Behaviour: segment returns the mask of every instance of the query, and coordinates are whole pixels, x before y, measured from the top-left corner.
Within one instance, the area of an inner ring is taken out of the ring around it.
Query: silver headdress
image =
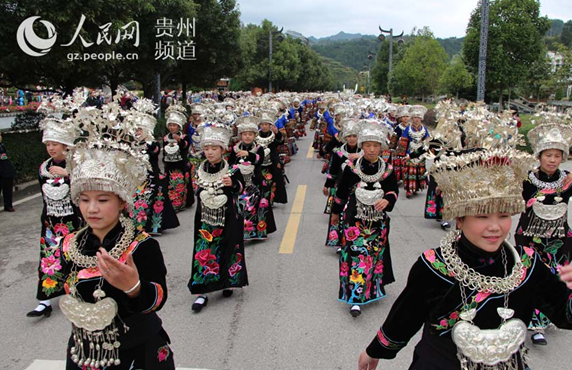
[[[228,129],[226,125],[218,124],[213,124],[205,127],[201,136],[201,147],[203,148],[208,145],[216,145],[220,146],[224,149],[227,149],[232,135],[232,132]]]
[[[359,121],[352,119],[348,118],[344,118],[341,122],[342,129],[341,133],[341,137],[344,139],[348,136],[355,135],[356,137],[359,133]]]
[[[516,214],[524,211],[525,205],[522,196],[522,184],[529,171],[536,162],[535,158],[529,154],[510,148],[502,148],[450,156],[444,155],[434,165],[431,171],[443,194],[444,203],[443,218],[448,219],[459,217],[495,213],[505,213]]]
[[[406,105],[402,105],[397,107],[397,118],[400,118],[406,116],[410,116],[410,106]]]
[[[269,123],[272,125],[274,125],[276,121],[277,117],[276,111],[272,109],[263,109],[258,112],[258,116],[260,119],[259,124],[264,123]]]
[[[331,109],[332,113],[334,116],[339,114],[343,116],[346,112],[346,108],[344,104],[342,103],[337,103],[333,105]]]
[[[192,114],[199,114],[203,115],[207,112],[208,108],[203,104],[199,103],[196,103],[191,105],[191,110]]]
[[[535,156],[539,157],[542,151],[549,149],[557,149],[562,151],[566,159],[569,154],[569,149],[572,143],[572,128],[570,125],[570,117],[560,114],[552,112],[542,112],[534,116],[534,123],[539,123],[539,125],[530,130],[528,134],[528,138],[533,150]]]
[[[242,116],[244,117],[239,117],[236,121],[236,125],[238,129],[238,133],[240,134],[244,132],[253,132],[258,135],[258,130],[259,130],[258,126],[260,121],[260,119],[254,116]]]
[[[63,144],[69,147],[73,147],[75,140],[77,136],[78,132],[75,128],[71,119],[67,119],[65,120],[52,117],[44,118],[40,123],[40,129],[43,130],[42,142],[45,143],[49,141]]]
[[[68,154],[67,169],[70,174],[72,201],[77,204],[81,191],[108,191],[116,194],[128,204],[128,210],[132,210],[133,195],[138,187],[144,182],[147,176],[147,171],[150,166],[146,155],[142,153],[143,147],[134,138],[134,134],[137,128],[135,120],[128,118],[132,113],[121,109],[118,103],[113,102],[98,109],[94,107],[81,107],[73,121],[75,127],[83,132],[73,151]]]
[[[358,137],[358,148],[361,148],[363,143],[368,141],[377,142],[381,144],[383,149],[386,149],[388,145],[387,139],[388,137],[388,129],[384,124],[380,124],[377,120],[371,119],[366,119],[364,120],[360,120],[358,130],[359,130]]]
[[[423,119],[426,112],[427,112],[427,108],[421,105],[415,105],[411,106],[409,111],[411,118],[417,117]]]
[[[133,105],[134,111],[126,118],[133,121],[137,129],[142,129],[142,135],[137,139],[144,140],[152,140],[154,137],[154,131],[157,121],[157,120],[152,114],[156,109],[154,103],[149,99],[143,98],[139,98]]]
[[[187,121],[187,117],[186,110],[183,106],[179,104],[174,103],[166,109],[166,124],[167,126],[172,123],[179,125],[182,130]]]

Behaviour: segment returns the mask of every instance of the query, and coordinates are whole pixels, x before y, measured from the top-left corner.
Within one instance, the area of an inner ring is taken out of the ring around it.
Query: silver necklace
[[[78,246],[77,242],[77,238],[87,230],[87,226],[77,232],[77,234],[72,237],[69,245],[68,254],[73,263],[78,266],[84,268],[93,268],[97,267],[97,260],[96,256],[88,256],[84,255]],[[135,228],[132,222],[123,216],[120,216],[120,222],[124,229],[124,231],[118,243],[108,252],[110,256],[117,260],[122,256],[124,252],[128,249],[135,236]]]
[[[550,189],[555,190],[561,188],[562,188],[562,184],[567,175],[563,172],[565,171],[560,171],[560,175],[558,179],[556,181],[552,182],[547,182],[539,180],[536,176],[535,172],[531,171],[529,174],[529,178],[530,180],[537,188],[542,189]]]
[[[456,242],[458,235],[456,231],[452,231],[446,237],[441,240],[440,245],[444,261],[449,271],[453,273],[455,278],[461,285],[473,290],[497,294],[505,294],[510,292],[520,285],[524,273],[524,269],[519,255],[515,248],[507,242],[505,242],[514,258],[515,262],[511,274],[503,278],[492,276],[486,276],[476,271],[463,262],[453,246]],[[501,253],[506,253],[502,247]]]
[[[424,126],[422,125],[420,130],[415,132],[413,126],[410,126],[410,129],[409,134],[416,142],[421,141],[424,136],[425,136],[426,130]]]
[[[361,164],[364,157],[359,157],[356,161],[354,168],[354,172],[360,177],[361,181],[368,183],[377,182],[382,178],[384,173],[386,169],[386,165],[382,158],[378,156],[378,170],[375,174],[371,175],[365,175],[361,169]]]
[[[257,137],[256,140],[257,143],[265,148],[266,148],[274,141],[275,137],[274,131],[273,133],[272,131],[269,137],[264,138],[260,136]]]
[[[47,166],[51,159],[48,159],[42,163],[40,167],[40,175],[43,177],[53,179],[57,177],[59,177],[58,176],[51,174],[48,169]]]

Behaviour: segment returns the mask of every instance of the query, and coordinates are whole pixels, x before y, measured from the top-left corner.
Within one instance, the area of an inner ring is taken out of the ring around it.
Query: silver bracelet
[[[126,291],[122,291],[126,294],[132,293],[134,291],[139,287],[141,282],[140,281],[139,279],[138,282],[130,289]]]

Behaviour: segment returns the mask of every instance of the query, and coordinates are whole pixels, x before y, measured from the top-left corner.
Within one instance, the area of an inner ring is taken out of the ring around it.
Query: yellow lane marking
[[[280,247],[279,252],[281,254],[292,254],[293,252],[296,239],[301,218],[307,189],[307,185],[298,185],[297,191],[295,197],[291,211],[285,231]]]
[[[308,150],[307,157],[307,159],[312,159],[314,155],[314,149],[312,145],[311,144]]]

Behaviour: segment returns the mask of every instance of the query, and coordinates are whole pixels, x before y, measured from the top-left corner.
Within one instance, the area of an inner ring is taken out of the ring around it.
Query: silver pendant
[[[515,312],[514,311],[513,309],[501,307],[498,307],[497,310],[498,315],[505,320],[507,320],[513,317]]]
[[[512,319],[502,324],[498,329],[481,329],[467,321],[460,321],[456,323],[452,330],[452,339],[461,353],[475,363],[483,364],[489,366],[493,366],[509,360],[513,355],[519,351],[525,340],[527,329],[526,325],[519,319]]]
[[[61,296],[59,305],[61,310],[68,319],[70,321],[77,327],[90,331],[99,331],[104,329],[111,324],[118,311],[118,306],[115,300],[111,298],[105,298],[95,303],[82,302],[75,298],[69,295],[66,295],[62,297]]]
[[[467,321],[472,321],[476,315],[476,309],[472,308],[471,309],[464,311],[461,312],[460,315],[459,315],[462,320]]]

